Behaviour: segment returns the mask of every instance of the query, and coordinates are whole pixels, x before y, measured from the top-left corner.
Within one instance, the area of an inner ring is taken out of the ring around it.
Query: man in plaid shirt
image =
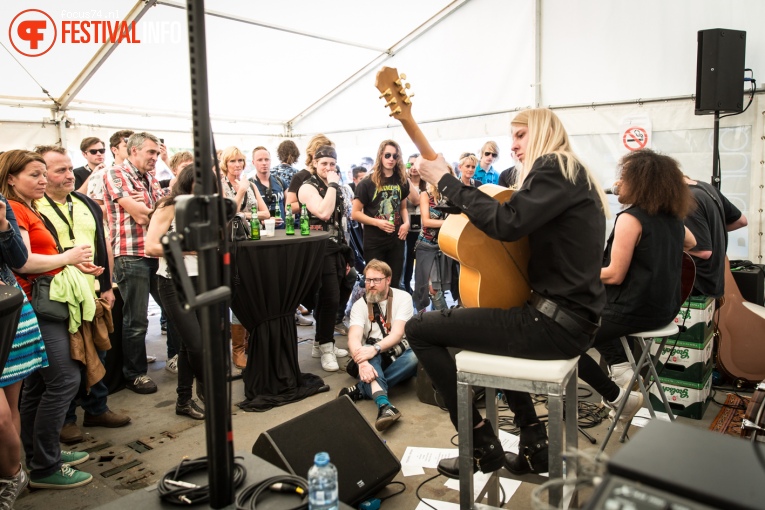
[[[110,168],[104,175],[104,196],[114,257],[114,276],[124,302],[123,309],[123,331],[122,338],[124,359],[123,372],[127,380],[127,387],[136,393],[145,394],[157,392],[157,386],[147,375],[147,363],[145,341],[148,324],[148,302],[150,291],[156,292],[156,272],[158,268],[158,259],[146,256],[144,249],[144,237],[149,225],[149,216],[155,204],[163,195],[158,181],[152,176],[160,151],[160,139],[149,133],[143,132],[130,135],[127,144],[128,157],[121,165]]]

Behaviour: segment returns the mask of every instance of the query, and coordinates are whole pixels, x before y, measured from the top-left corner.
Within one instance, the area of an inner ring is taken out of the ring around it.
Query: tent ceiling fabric
[[[638,6],[599,0],[418,0],[397,8],[361,0],[218,0],[208,1],[207,32],[211,114],[216,133],[276,136],[386,128],[393,125],[372,86],[376,69],[387,64],[407,73],[415,95],[414,115],[422,122],[496,114],[534,106],[536,86],[543,105],[568,105],[692,95],[695,90],[696,31],[720,26],[747,31],[747,67],[765,71],[765,2],[701,0],[646,0]],[[182,0],[159,0],[137,23],[140,44],[119,44],[68,106],[67,115],[81,125],[116,126],[190,132],[190,98],[186,19]],[[56,44],[48,54],[33,59],[15,53],[3,28],[0,40],[8,51],[0,51],[0,120],[40,122],[53,104],[22,66],[54,97],[59,98],[98,51],[98,44]],[[136,0],[107,0],[88,11],[80,3],[40,0],[33,6],[49,13],[55,21],[91,19],[119,20],[146,4]],[[14,1],[0,4],[4,28],[25,7]],[[534,55],[535,12],[538,1],[541,7],[541,55]],[[541,83],[535,83],[534,71],[538,57],[541,69]],[[476,131],[465,136],[482,136]]]

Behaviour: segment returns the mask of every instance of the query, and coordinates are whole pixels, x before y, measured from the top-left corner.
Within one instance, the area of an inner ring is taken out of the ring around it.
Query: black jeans
[[[182,404],[188,402],[192,397],[193,379],[197,379],[198,388],[202,387],[204,378],[202,359],[203,354],[200,318],[197,311],[187,311],[182,308],[175,288],[171,279],[157,276],[159,295],[168,319],[168,334],[171,327],[177,332],[180,343],[178,358],[178,377],[177,388],[178,402]],[[197,289],[197,277],[191,277],[194,288]]]
[[[390,267],[392,272],[391,287],[398,288],[403,270],[404,260],[404,241],[392,236],[381,243],[376,240],[370,245],[365,242],[364,251],[364,258],[367,263],[374,259],[380,260],[387,263]],[[369,236],[365,236],[365,241],[367,240]],[[371,229],[377,227],[367,227]]]
[[[403,290],[405,290],[411,294],[414,294],[411,286],[411,282],[413,275],[415,256],[415,246],[420,233],[418,229],[417,231],[409,232],[406,237],[405,258],[405,262],[403,282]]]
[[[341,278],[339,293],[339,304],[336,316],[336,324],[339,324],[345,318],[345,312],[355,284],[358,274],[355,268],[351,267],[349,273]]]
[[[500,309],[463,308],[420,313],[406,324],[406,335],[411,347],[431,378],[433,383],[443,398],[453,424],[457,427],[456,364],[446,347],[455,347],[483,353],[542,360],[569,359],[582,354],[587,349],[591,339],[586,335],[574,337],[562,327],[527,304],[521,307],[508,310]],[[515,424],[522,428],[539,422],[529,393],[506,391],[509,406],[515,416]],[[482,419],[477,409],[473,405],[473,419],[476,424]]]
[[[316,321],[315,335],[315,339],[321,344],[333,342],[334,334],[334,329],[337,312],[340,305],[340,283],[345,274],[340,274],[339,270],[342,259],[340,252],[325,256],[322,264],[321,283],[318,293],[317,303],[314,310],[314,317]],[[342,261],[342,268],[346,266]]]

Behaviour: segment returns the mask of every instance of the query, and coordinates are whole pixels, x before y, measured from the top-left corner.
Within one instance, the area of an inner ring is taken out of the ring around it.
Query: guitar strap
[[[392,314],[392,301],[393,297],[392,290],[389,289],[386,305],[387,317],[383,314],[378,303],[372,303],[367,300],[369,320],[373,323],[376,323],[380,329],[383,336],[383,338],[389,334],[391,329],[391,324],[389,319]]]

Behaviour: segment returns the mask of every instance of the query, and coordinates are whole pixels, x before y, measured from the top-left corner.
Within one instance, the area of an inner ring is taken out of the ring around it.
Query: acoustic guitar
[[[527,271],[529,252],[527,237],[514,242],[504,242],[491,238],[471,223],[465,214],[451,214],[446,219],[439,232],[439,246],[443,253],[459,262],[461,266],[459,290],[462,304],[467,307],[501,308],[505,309],[520,306],[529,299],[530,293]],[[375,85],[391,111],[390,116],[398,119],[423,157],[428,160],[435,160],[437,155],[411,115],[411,95],[406,94],[411,85],[404,82],[406,75],[400,75],[395,68],[384,67],[377,73]],[[501,202],[509,200],[514,191],[500,186],[486,184],[477,189]]]
[[[730,264],[726,256],[724,302],[719,311],[719,340],[717,351],[717,367],[732,379],[737,387],[751,386],[765,379],[765,319],[765,308],[755,304],[745,301],[730,270]]]

